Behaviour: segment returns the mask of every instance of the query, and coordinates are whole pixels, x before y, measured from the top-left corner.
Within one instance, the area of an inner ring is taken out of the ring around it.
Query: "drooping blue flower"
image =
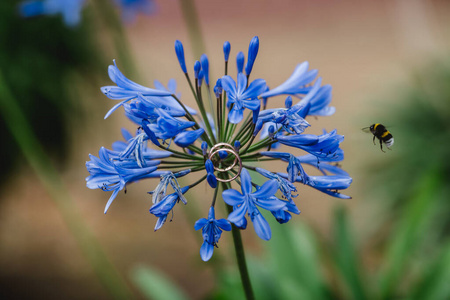
[[[168,215],[175,205],[177,203],[181,200],[185,204],[187,203],[183,201],[184,196],[183,195],[189,190],[189,186],[186,186],[182,188],[181,187],[180,192],[173,193],[166,196],[160,201],[155,204],[150,208],[149,212],[158,217],[157,223],[156,224],[154,230],[155,231],[159,229],[163,226],[167,219],[167,215]]]
[[[89,156],[91,160],[86,162],[86,167],[90,174],[86,179],[88,188],[93,189],[101,189],[105,191],[113,191],[105,207],[104,213],[106,213],[109,207],[117,195],[119,191],[125,188],[126,184],[142,179],[154,177],[160,175],[153,172],[157,169],[155,166],[144,168],[140,168],[136,164],[134,168],[122,166],[120,166],[109,157],[108,152],[103,146],[99,152],[99,158],[90,154]]]
[[[294,182],[296,180],[297,176],[303,177],[307,176],[303,168],[300,163],[296,158],[295,156],[289,153],[281,152],[267,151],[263,151],[265,152],[260,152],[260,154],[266,156],[274,158],[278,158],[288,162],[287,173],[288,171],[289,176],[288,178],[290,182]]]
[[[135,21],[136,17],[139,13],[143,13],[149,15],[156,11],[156,6],[155,1],[151,0],[116,0],[116,3],[121,6],[122,10],[122,19],[126,22],[131,23]]]
[[[232,189],[225,190],[222,194],[224,201],[229,205],[233,206],[234,208],[233,212],[228,216],[228,220],[233,223],[240,223],[247,213],[254,225],[255,232],[261,239],[268,240],[271,238],[271,230],[269,224],[259,211],[258,206],[269,211],[277,211],[286,207],[286,203],[285,203],[274,196],[278,188],[277,181],[271,180],[266,182],[256,191],[252,193],[251,177],[247,170],[243,168],[240,175],[241,181],[241,186],[242,194],[236,190]]]
[[[46,0],[38,1],[32,0],[22,2],[19,6],[19,10],[20,14],[24,17],[31,17],[43,15],[52,15],[61,14],[66,25],[72,27],[76,26],[80,22],[81,18],[81,12],[83,8],[85,0]]]
[[[163,172],[160,176],[160,183],[156,186],[155,190],[147,193],[152,194],[152,201],[154,204],[159,202],[166,194],[169,183],[175,192],[183,203],[186,204],[187,202],[183,195],[184,193],[177,180],[177,178],[182,177],[190,173],[191,169],[187,169],[182,171],[175,173],[168,171]]]
[[[192,144],[204,133],[204,128],[200,128],[196,130],[184,131],[178,134],[174,139],[174,143],[180,147],[185,148],[183,147],[187,147]]]
[[[156,123],[150,124],[148,126],[153,133],[154,133],[156,137],[163,140],[175,138],[174,137],[178,134],[186,129],[191,127],[195,125],[195,122],[189,121],[185,121],[181,119],[174,118],[165,112],[160,110],[160,117],[158,118]]]
[[[137,133],[134,138],[129,132],[122,128],[122,133],[126,141],[127,142],[119,141],[113,143],[112,147],[113,151],[107,150],[110,157],[121,161],[126,160],[130,160],[136,163],[141,167],[151,166],[153,161],[154,160],[168,157],[172,155],[172,153],[168,151],[156,150],[147,147],[147,137],[146,133]]]
[[[279,175],[266,170],[262,168],[256,168],[256,171],[267,178],[271,179],[272,180],[276,180],[278,185],[278,189],[282,192],[283,196],[290,201],[292,201],[292,197],[296,197],[299,195],[292,195],[292,193],[297,192],[297,190],[295,186],[290,182]]]
[[[265,123],[270,122],[281,125],[285,131],[291,134],[299,134],[303,132],[310,125],[303,117],[299,116],[298,112],[302,109],[302,105],[296,105],[288,109],[284,108],[270,109],[265,110],[259,113],[258,119]]]
[[[258,53],[259,47],[259,39],[256,35],[255,37],[253,37],[249,45],[248,54],[248,60],[246,65],[245,68],[246,75],[249,76],[251,72],[256,58]]]
[[[215,220],[215,213],[214,208],[215,207],[211,206],[208,215],[208,219],[202,218],[197,221],[194,226],[195,230],[202,229],[202,235],[204,241],[200,249],[200,255],[203,261],[208,261],[212,257],[214,249],[217,245],[222,233],[222,230],[229,231],[231,230],[231,225],[228,220],[224,219]]]
[[[342,135],[338,135],[336,130],[317,136],[308,134],[294,135],[286,136],[278,134],[276,137],[277,141],[285,145],[299,148],[317,157],[323,158],[332,156],[336,155],[336,152],[344,138]]]
[[[300,182],[311,187],[316,189],[331,196],[343,199],[349,199],[352,197],[339,193],[338,190],[345,189],[349,187],[352,181],[352,177],[340,175],[316,176],[307,176],[305,177],[298,176],[295,181]],[[287,179],[288,175],[289,174],[283,173],[279,173],[277,174]]]
[[[310,83],[317,77],[318,71],[316,70],[312,70],[308,71],[309,66],[309,62],[304,62],[296,67],[290,78],[283,83],[279,86],[275,88],[263,93],[261,97],[265,98],[283,94],[293,95],[300,94],[306,94],[311,88],[307,86]]]
[[[327,172],[332,174],[337,175],[349,176],[349,174],[338,166],[329,163],[338,163],[344,159],[344,151],[339,148],[335,153],[335,155],[323,158],[319,158],[311,154],[307,154],[302,156],[297,156],[296,158],[300,163],[304,163],[308,164],[317,168],[325,175],[327,175]]]
[[[292,217],[290,213],[300,214],[300,210],[297,207],[294,202],[290,201],[286,201],[280,200],[286,203],[286,207],[285,209],[281,209],[277,211],[272,211],[273,216],[275,217],[277,221],[281,224],[287,223]]]
[[[105,119],[120,106],[129,101],[136,98],[139,94],[143,96],[169,96],[172,94],[170,92],[153,89],[140,85],[126,78],[118,68],[114,59],[114,65],[110,65],[108,69],[108,73],[110,78],[117,86],[105,86],[100,89],[108,98],[115,100],[119,100],[126,99],[115,105],[105,116]]]
[[[229,113],[228,118],[231,123],[236,124],[242,121],[244,108],[247,108],[253,111],[258,109],[260,105],[260,101],[258,97],[262,92],[266,86],[265,80],[261,79],[257,79],[251,82],[247,89],[247,79],[245,75],[239,72],[238,77],[238,82],[236,83],[231,77],[227,75],[222,77],[222,88],[226,91],[229,98],[228,102],[234,105]]]

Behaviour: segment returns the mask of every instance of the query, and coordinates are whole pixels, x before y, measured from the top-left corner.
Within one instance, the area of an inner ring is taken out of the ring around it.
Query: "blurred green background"
[[[309,120],[315,133],[336,128],[346,137],[342,146],[346,156],[342,166],[355,180],[346,192],[354,199],[342,200],[328,197],[301,185],[296,203],[302,213],[285,225],[271,223],[273,238],[268,242],[260,241],[251,228],[242,233],[257,299],[450,299],[449,188],[450,165],[447,159],[450,147],[450,3],[446,1],[226,1],[194,1],[203,38],[214,78],[221,76],[223,41],[231,41],[233,59],[238,51],[246,51],[250,39],[257,34],[260,39],[260,51],[253,71],[256,77],[265,78],[270,86],[275,86],[289,76],[297,63],[308,60],[312,68],[317,68],[324,82],[333,85],[333,105],[338,109],[332,117]],[[67,194],[51,193],[23,155],[2,116],[0,123],[2,180],[0,194],[0,299],[109,299],[113,297],[148,299],[243,299],[230,235],[225,232],[211,262],[203,263],[198,254],[202,235],[192,229],[195,218],[206,216],[209,188],[200,185],[189,197],[201,213],[175,208],[175,220],[153,233],[155,218],[149,214],[150,198],[146,193],[157,183],[151,180],[130,186],[126,195],[120,194],[106,216],[102,213],[108,194],[85,188],[85,161],[102,146],[108,147],[120,137],[120,128],[134,129],[120,112],[103,121],[103,116],[115,103],[102,95],[98,87],[110,84],[106,67],[117,57],[117,64],[130,78],[148,86],[156,79],[164,83],[175,77],[184,101],[195,107],[173,51],[173,43],[177,38],[184,43],[188,67],[194,63],[193,49],[180,1],[158,1],[158,12],[151,16],[141,16],[122,30],[117,25],[117,10],[101,10],[106,1],[89,1],[83,13],[83,22],[76,28],[66,28],[58,16],[21,20],[15,13],[16,0],[0,3],[0,44],[1,98],[14,100],[23,111],[32,129],[55,166]],[[361,129],[377,122],[386,125],[396,140],[392,150],[383,153]],[[98,278],[123,279],[130,290],[126,297]],[[99,273],[106,260],[115,267]],[[98,245],[102,247],[102,253],[91,250]],[[24,128],[19,119],[13,128]],[[95,240],[94,247],[82,243]],[[81,232],[76,222],[85,224]]]

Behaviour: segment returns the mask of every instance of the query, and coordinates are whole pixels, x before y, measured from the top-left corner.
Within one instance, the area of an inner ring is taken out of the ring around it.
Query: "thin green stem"
[[[211,206],[214,207],[216,202],[217,197],[219,188],[219,187],[218,185],[215,189],[215,190],[212,203]]]
[[[211,125],[207,117],[207,114],[205,109],[203,100],[202,96],[201,87],[200,88],[197,84],[197,78],[196,80],[196,84],[197,88],[196,88],[198,99],[198,105],[204,122],[207,132],[214,144],[216,144],[216,141],[212,130]],[[209,145],[212,146],[214,145]]]
[[[189,189],[191,189],[202,182],[203,181],[207,178],[207,175],[204,175],[204,176],[195,182],[193,184],[189,185]]]
[[[107,257],[102,248],[82,219],[72,198],[60,176],[53,165],[53,163],[36,137],[31,126],[22,111],[18,103],[4,82],[2,75],[0,71],[0,112],[12,135],[15,139],[23,153],[26,159],[49,194],[74,238],[82,253],[93,269],[98,278],[110,294],[111,297],[117,299],[131,299],[133,296],[125,281],[117,270]]]
[[[235,253],[237,261],[239,271],[245,294],[247,300],[253,300],[255,299],[248,271],[247,266],[244,249],[241,236],[240,231],[235,225],[232,225],[232,233],[234,244]],[[231,188],[230,184],[222,182],[222,189],[225,190]],[[227,210],[229,214],[233,211],[233,208],[225,203]],[[225,178],[223,174],[219,174],[220,178]]]

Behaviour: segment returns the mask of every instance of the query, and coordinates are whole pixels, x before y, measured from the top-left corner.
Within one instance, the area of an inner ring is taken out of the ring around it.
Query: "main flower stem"
[[[247,300],[253,300],[255,299],[247,267],[244,249],[241,236],[240,231],[234,224],[232,227],[232,233],[235,251],[236,257],[241,279],[243,286],[245,294]],[[233,211],[233,207],[226,205],[227,210],[229,214]],[[222,183],[223,190],[229,189],[228,188],[226,183]]]

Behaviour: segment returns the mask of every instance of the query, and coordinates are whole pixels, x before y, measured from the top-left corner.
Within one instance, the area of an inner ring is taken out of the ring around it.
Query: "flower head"
[[[201,258],[205,261],[210,259],[223,231],[235,230],[247,228],[249,216],[256,233],[261,239],[268,240],[273,236],[268,222],[261,212],[267,209],[278,223],[286,223],[300,211],[296,204],[298,184],[307,185],[323,193],[339,198],[350,198],[338,192],[349,187],[353,179],[336,164],[342,161],[344,156],[340,145],[344,138],[335,130],[318,135],[307,133],[311,125],[307,120],[310,116],[328,116],[336,111],[331,105],[331,86],[323,85],[317,70],[310,70],[307,62],[299,63],[291,76],[276,88],[270,89],[264,79],[249,79],[255,71],[253,67],[259,50],[259,37],[254,37],[249,44],[247,62],[243,51],[239,51],[236,57],[237,74],[228,71],[231,45],[226,41],[223,46],[225,69],[224,75],[215,81],[210,76],[210,61],[205,53],[189,69],[193,73],[195,81],[191,81],[185,59],[183,45],[179,40],[175,42],[176,57],[192,91],[198,106],[194,109],[186,106],[177,92],[175,80],[170,80],[167,87],[156,81],[153,88],[142,86],[126,78],[115,65],[109,67],[110,78],[116,85],[101,88],[105,95],[112,99],[121,101],[108,112],[107,116],[122,106],[126,116],[138,127],[134,136],[123,130],[124,141],[114,143],[112,150],[101,149],[100,159],[93,156],[86,166],[91,174],[87,179],[88,187],[113,191],[107,207],[127,183],[146,178],[160,178],[150,193],[152,195],[150,212],[158,218],[155,229],[160,229],[177,202],[188,203],[186,193],[199,184],[213,189],[208,217],[198,220],[193,227],[197,230],[202,229],[203,241],[200,251]],[[216,219],[215,204],[223,200],[229,207],[228,218]],[[264,166],[265,161],[275,161],[282,164],[286,163],[286,174],[273,170],[273,165]],[[306,171],[304,165],[316,168],[321,175],[313,175]],[[251,176],[258,176],[267,180],[260,186]],[[200,203],[208,202],[208,193],[199,197]],[[278,98],[285,99],[278,106]],[[179,177],[184,177],[180,186]],[[162,149],[156,151],[151,146]],[[258,163],[257,168],[250,163]]]

